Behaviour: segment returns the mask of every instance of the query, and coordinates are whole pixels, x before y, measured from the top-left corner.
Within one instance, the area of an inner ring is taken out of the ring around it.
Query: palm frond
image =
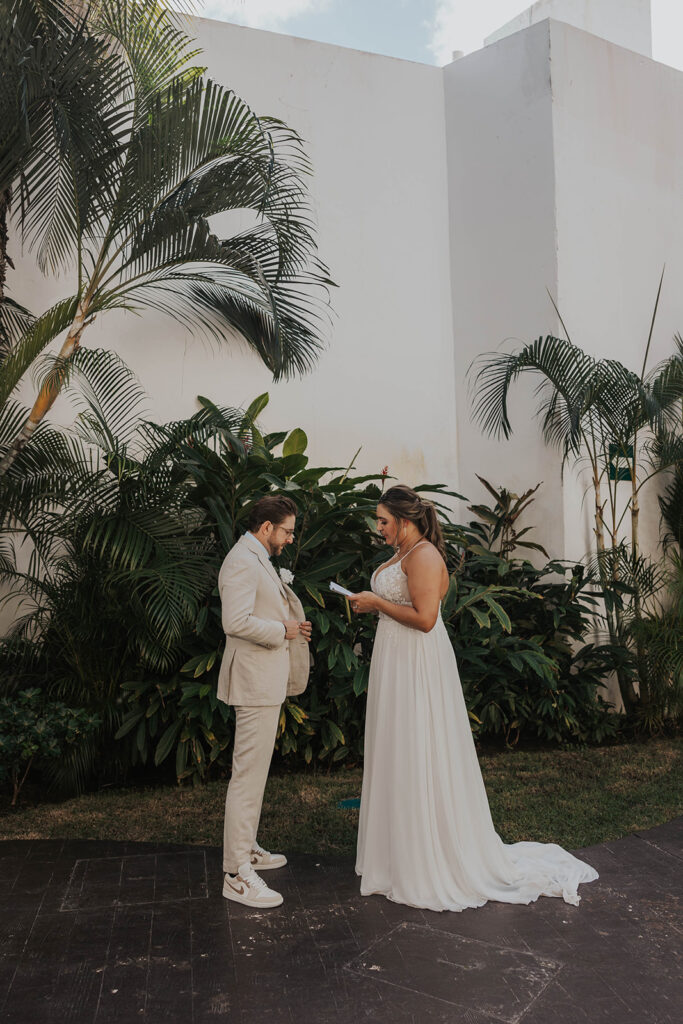
[[[512,431],[508,409],[508,397],[511,386],[523,372],[541,373],[542,379],[537,391],[541,398],[540,413],[543,417],[543,429],[549,440],[554,443],[561,441],[570,448],[578,448],[582,412],[593,402],[596,386],[595,375],[595,360],[570,342],[551,336],[546,336],[526,345],[517,353],[492,353],[481,355],[468,370],[477,393],[473,403],[473,416],[480,424],[485,432],[493,435],[509,437]],[[478,364],[479,368],[472,377],[472,372]]]
[[[166,89],[157,90],[151,97],[144,121],[137,126],[131,139],[112,227],[115,232],[125,234],[136,227],[144,216],[161,205],[192,175],[216,160],[238,155],[243,159],[250,155],[266,164],[264,177],[273,159],[271,141],[263,131],[258,119],[240,98],[210,81],[196,79],[188,83],[182,78],[175,78]]]
[[[96,219],[107,196],[112,197],[112,161],[116,159],[121,133],[125,126],[125,110],[119,102],[128,70],[117,54],[110,51],[105,41],[90,34],[85,16],[77,13],[72,5],[53,2],[45,5],[34,0],[10,0],[10,28],[4,48],[7,58],[7,87],[0,92],[0,179],[6,187],[16,183],[20,200],[17,217],[30,247],[37,248],[40,267],[54,269],[74,258],[79,236]]]
[[[675,463],[673,473],[669,479],[663,493],[658,499],[664,527],[664,543],[675,542],[683,551],[683,458]]]
[[[146,395],[138,378],[119,355],[107,349],[76,349],[70,360],[72,373],[75,377],[69,390],[75,404],[84,408],[90,415],[82,413],[74,426],[84,439],[98,445],[105,451],[113,451],[122,444],[126,445],[132,441],[145,407]]]
[[[33,321],[26,332],[15,345],[12,351],[0,366],[0,407],[8,400],[26,372],[51,342],[72,325],[78,305],[78,296],[72,296],[59,302]]]
[[[29,310],[16,302],[6,294],[0,304],[0,363],[8,357],[17,341],[29,330],[35,318]]]
[[[681,422],[681,402],[683,398],[683,338],[677,334],[674,338],[675,353],[654,368],[645,380],[644,418],[655,432],[659,432]]]
[[[183,21],[178,10],[169,5],[151,0],[128,0],[124,4],[118,0],[93,0],[88,20],[96,32],[101,33],[115,45],[116,50],[124,55],[132,76],[131,93],[135,101],[135,121],[132,128],[146,120],[151,97],[164,89],[185,70],[188,81],[201,73],[202,69],[186,67],[201,51],[193,46],[183,27]]]

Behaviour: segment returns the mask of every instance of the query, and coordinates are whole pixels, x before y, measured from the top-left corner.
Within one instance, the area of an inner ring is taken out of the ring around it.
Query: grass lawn
[[[480,760],[496,827],[507,842],[522,840],[553,841],[572,849],[614,839],[667,821],[683,813],[683,738],[670,738],[626,745],[573,751],[511,751],[481,756]],[[54,804],[27,805],[0,814],[0,839],[65,838],[116,839],[221,845],[226,781],[215,781],[197,788],[160,788],[107,790]],[[276,850],[352,855],[355,849],[358,811],[337,809],[338,800],[360,795],[361,772],[359,768],[338,771],[272,774],[265,795],[259,841]]]

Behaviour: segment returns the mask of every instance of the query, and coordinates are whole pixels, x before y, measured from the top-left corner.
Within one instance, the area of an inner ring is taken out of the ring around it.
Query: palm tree
[[[70,361],[81,345],[83,332],[97,315],[111,309],[155,308],[168,313],[189,330],[221,341],[238,335],[258,353],[276,379],[311,368],[320,347],[321,298],[330,283],[325,266],[318,260],[305,180],[310,168],[299,135],[277,119],[257,117],[239,97],[204,77],[202,70],[190,64],[196,54],[171,13],[155,2],[102,0],[95,5],[91,27],[127,71],[108,106],[109,126],[117,144],[92,154],[83,173],[74,174],[68,184],[69,215],[34,214],[45,265],[56,265],[70,253],[77,273],[76,290],[36,319],[15,343],[0,367],[0,407],[6,403],[29,367],[55,338],[67,331],[58,356],[49,363],[33,408],[0,462],[0,476],[7,472],[53,404],[68,375]],[[250,210],[253,225],[223,240],[211,229],[210,218],[220,212]]]
[[[513,430],[508,415],[508,395],[513,384],[522,373],[533,373],[541,378],[537,391],[544,441],[560,450],[563,464],[589,465],[593,495],[596,560],[606,602],[607,620],[613,644],[627,642],[632,618],[640,616],[642,602],[657,593],[661,575],[640,552],[639,523],[640,493],[648,481],[680,460],[680,446],[663,444],[663,440],[680,420],[680,404],[683,397],[683,340],[676,336],[674,354],[646,373],[654,323],[653,317],[641,372],[637,374],[615,360],[596,359],[566,339],[548,336],[526,345],[519,352],[484,354],[473,364],[475,396],[472,413],[487,434],[509,437]],[[618,671],[621,696],[628,711],[648,698],[647,674],[640,649],[640,699],[630,673],[623,668]],[[630,497],[625,504],[618,500],[617,488],[620,481],[630,482]],[[626,547],[623,535],[625,519],[630,517],[630,544]],[[625,594],[632,598],[630,605],[623,604]]]
[[[78,180],[102,167],[97,158],[115,149],[117,133],[122,126],[122,112],[116,105],[128,69],[103,38],[92,36],[84,15],[75,13],[64,0],[0,0],[0,144],[0,357],[6,354],[31,322],[30,314],[6,294],[7,269],[13,265],[7,250],[9,214],[16,199],[18,221],[27,240],[36,247],[42,267],[64,259],[76,237],[73,196]],[[90,191],[107,190],[107,176],[102,174],[90,186]]]
[[[92,771],[105,747],[109,758],[118,756],[110,741],[120,723],[121,684],[142,674],[151,679],[174,672],[185,659],[183,644],[191,636],[200,606],[215,578],[221,557],[207,527],[205,512],[190,501],[188,475],[177,454],[182,442],[196,444],[217,433],[214,413],[205,409],[180,424],[154,425],[141,418],[146,396],[131,370],[111,351],[81,349],[72,358],[69,392],[79,411],[73,428],[60,434],[42,423],[34,443],[20,455],[28,500],[15,495],[13,536],[30,539],[32,556],[26,569],[18,569],[10,550],[0,562],[0,576],[9,587],[4,599],[15,601],[17,608],[11,633],[0,644],[4,686],[10,690],[37,683],[57,699],[64,698],[97,713],[102,725],[59,769],[56,780],[61,787],[79,788]],[[252,419],[225,409],[221,416],[222,434]],[[54,490],[58,467],[62,484]],[[42,487],[45,501],[35,500]]]

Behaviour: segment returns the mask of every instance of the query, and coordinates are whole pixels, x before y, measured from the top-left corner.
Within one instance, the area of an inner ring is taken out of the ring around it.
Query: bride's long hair
[[[422,498],[416,491],[405,485],[400,484],[391,487],[382,494],[379,503],[385,507],[397,521],[406,520],[414,523],[427,540],[433,543],[446,562],[446,549],[443,535],[434,504]]]

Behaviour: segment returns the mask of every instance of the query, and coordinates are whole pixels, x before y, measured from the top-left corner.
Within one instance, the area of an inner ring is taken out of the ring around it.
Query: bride
[[[361,878],[361,895],[381,894],[396,902],[427,909],[456,911],[484,905],[488,900],[528,904],[542,895],[561,897],[570,904],[579,905],[578,885],[598,878],[596,871],[555,844],[524,842],[505,845],[495,831],[473,741],[453,650],[439,608],[449,584],[443,538],[434,506],[405,485],[387,489],[377,509],[378,532],[397,553],[373,574],[370,591],[356,594],[349,600],[356,613],[377,612],[379,619],[370,670],[365,737],[365,764],[361,801],[356,869]]]

